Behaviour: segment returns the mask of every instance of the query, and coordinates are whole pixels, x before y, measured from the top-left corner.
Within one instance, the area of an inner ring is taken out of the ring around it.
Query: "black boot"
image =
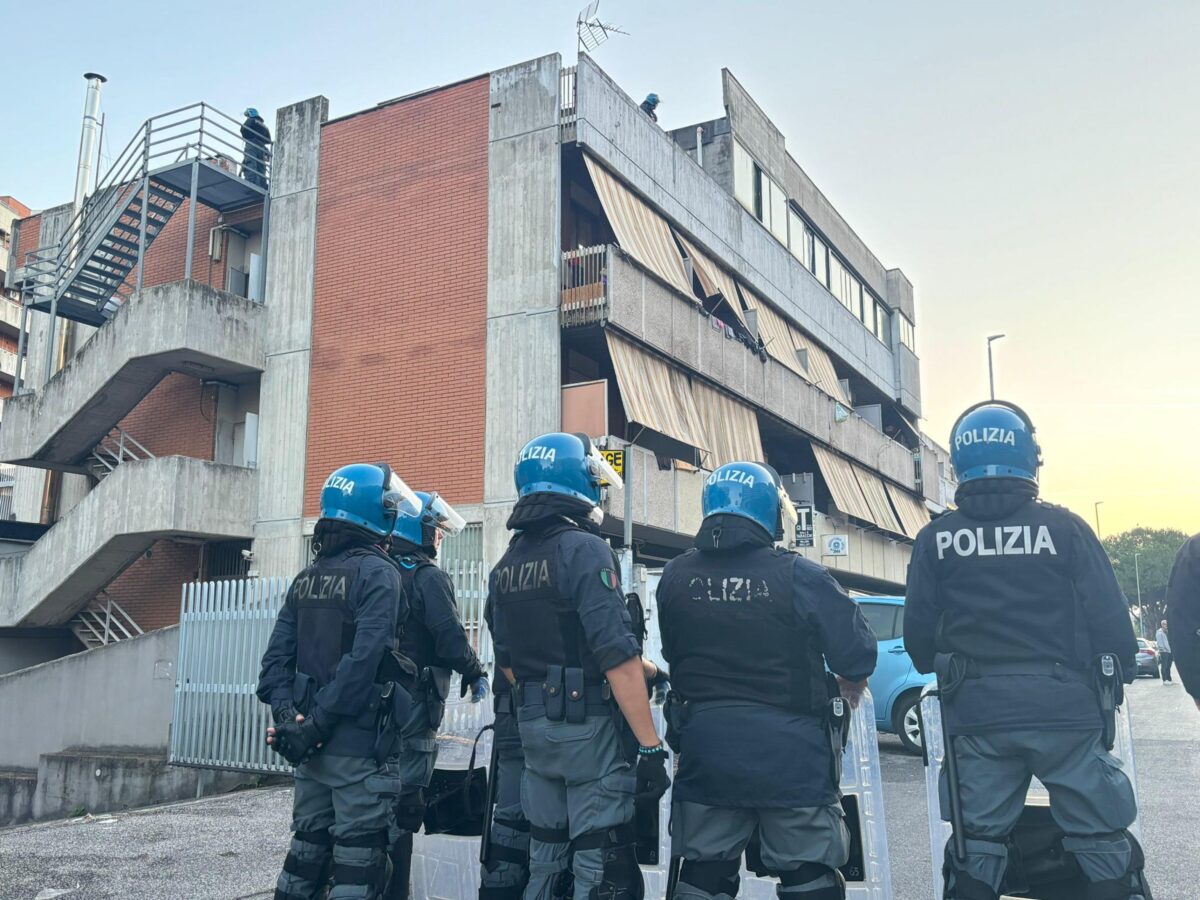
[[[385,900],[409,900],[411,889],[411,863],[413,848],[413,832],[403,831],[391,847],[389,854],[392,865],[392,877],[385,895]]]

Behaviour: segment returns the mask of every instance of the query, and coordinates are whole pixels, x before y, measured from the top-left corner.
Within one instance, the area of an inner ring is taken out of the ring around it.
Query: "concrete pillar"
[[[304,563],[303,513],[313,310],[321,126],[328,117],[328,99],[320,96],[278,110],[272,167],[265,303],[268,313],[265,354],[267,363],[261,381],[258,457],[259,517],[255,527],[254,568],[262,576],[293,576]]]
[[[18,521],[39,522],[47,475],[44,469],[18,466],[14,482],[12,511]],[[39,390],[45,384],[45,363],[47,354],[53,352],[50,342],[50,318],[48,313],[30,313],[25,385],[27,389]],[[39,243],[43,247],[57,242],[75,214],[74,204],[68,203],[42,212]],[[55,325],[55,333],[59,333],[65,321],[60,319]]]
[[[561,56],[553,54],[492,73],[490,82],[487,343],[487,390],[485,419],[484,558],[489,568],[502,555],[508,538],[504,523],[516,499],[512,473],[517,451],[533,436],[560,428],[560,359],[559,300],[561,159],[559,129]]]

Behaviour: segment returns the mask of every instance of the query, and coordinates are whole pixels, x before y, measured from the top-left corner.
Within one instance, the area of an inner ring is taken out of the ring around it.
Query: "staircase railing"
[[[72,630],[83,644],[89,649],[143,634],[143,630],[119,604],[105,593],[103,591],[73,618],[69,624]]]
[[[123,463],[143,459],[155,458],[154,454],[119,426],[114,426],[95,447],[90,456],[92,472],[97,480],[101,480]]]
[[[61,293],[77,265],[89,251],[91,242],[117,211],[127,204],[132,193],[142,190],[141,239],[138,254],[138,281],[140,286],[144,250],[150,175],[157,169],[189,159],[203,159],[237,174],[237,159],[243,156],[245,145],[240,132],[241,122],[205,103],[200,102],[152,117],[145,121],[65,228],[58,242],[28,251],[24,262],[34,295],[45,297]],[[270,171],[271,152],[269,147],[262,147],[252,167],[265,183]],[[243,174],[249,161],[243,160]]]

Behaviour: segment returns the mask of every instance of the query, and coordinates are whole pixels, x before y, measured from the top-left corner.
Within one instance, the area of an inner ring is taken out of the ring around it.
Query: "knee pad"
[[[1127,830],[1102,837],[1112,840],[1126,839],[1130,846],[1130,857],[1127,869],[1120,877],[1097,882],[1087,882],[1083,896],[1085,900],[1131,900],[1131,898],[1145,898],[1149,900],[1150,895],[1144,872],[1145,861],[1143,849],[1133,834]]]
[[[621,825],[586,833],[572,842],[572,852],[600,849],[603,863],[602,881],[591,892],[589,900],[644,900],[644,885],[636,854],[636,832],[631,822]]]
[[[796,896],[797,900],[846,900],[845,879],[839,871],[823,864],[809,862],[793,870],[780,872],[778,876],[781,884],[780,896]],[[825,882],[817,886],[816,882]],[[832,880],[832,884],[827,883]]]
[[[392,865],[388,857],[389,841],[387,831],[377,831],[362,836],[339,839],[334,846],[333,885],[366,885],[368,899],[381,897],[389,882],[392,872]]]
[[[697,861],[684,859],[680,869],[679,880],[708,894],[713,895],[725,894],[736,898],[740,885],[740,857],[730,860]]]
[[[999,900],[1000,894],[988,884],[975,878],[965,871],[954,857],[952,842],[948,842],[945,848],[943,871],[944,884],[943,893],[943,900]],[[976,836],[968,836],[968,840],[1005,846],[1008,841]]]
[[[420,830],[423,824],[426,807],[424,793],[421,789],[414,793],[402,795],[397,802],[395,808],[396,827],[402,831],[414,833]]]
[[[328,881],[332,867],[332,856],[333,838],[328,830],[295,832],[283,865],[283,871],[297,879],[321,887]],[[285,892],[277,888],[274,894],[274,900],[306,900],[310,893],[297,894],[290,891]]]

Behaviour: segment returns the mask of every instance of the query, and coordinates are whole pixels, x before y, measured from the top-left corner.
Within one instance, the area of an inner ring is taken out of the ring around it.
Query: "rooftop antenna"
[[[628,33],[611,23],[603,23],[598,16],[598,9],[600,0],[594,0],[590,4],[580,11],[577,17],[577,23],[578,51],[593,51],[613,34],[619,34],[628,35]]]

